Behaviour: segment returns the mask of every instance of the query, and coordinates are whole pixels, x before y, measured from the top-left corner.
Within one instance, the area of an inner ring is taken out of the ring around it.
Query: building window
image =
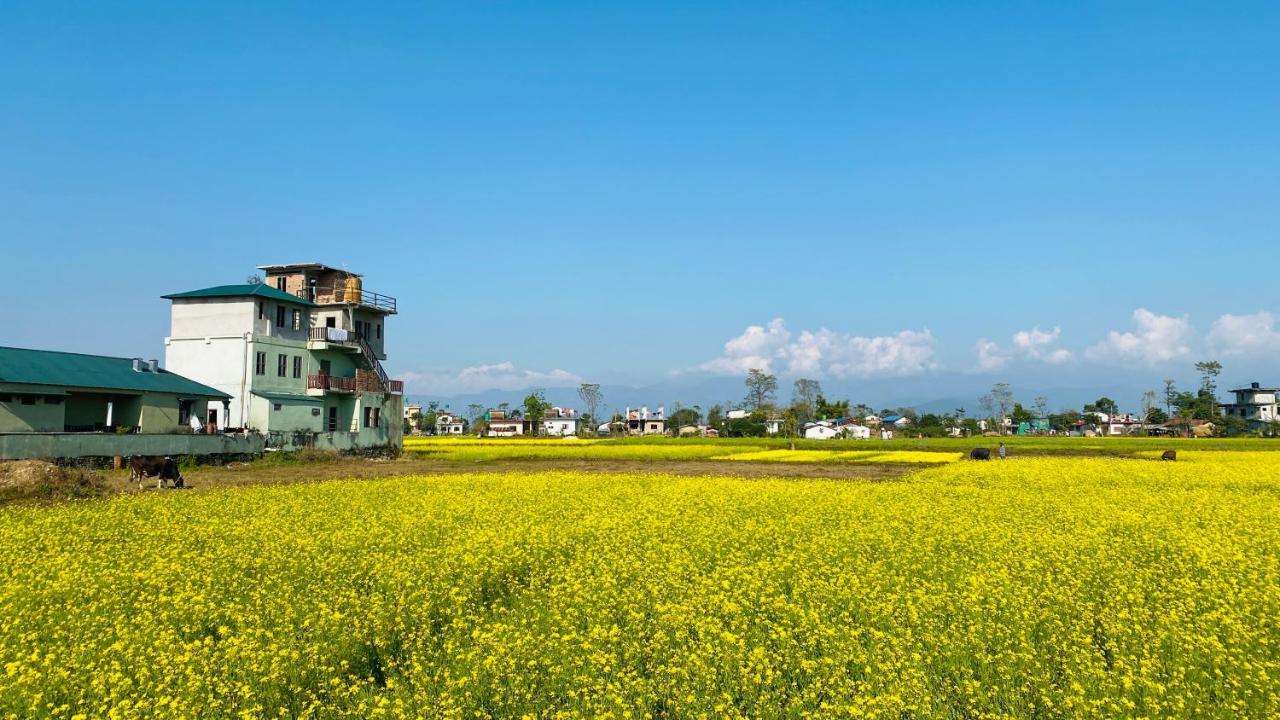
[[[371,407],[364,407],[363,410],[363,426],[367,428],[371,427],[372,409]]]
[[[258,301],[257,305],[258,311],[258,319],[261,320],[266,318],[265,303],[262,301]]]
[[[375,407],[373,410],[373,427],[380,427],[380,408]]]
[[[382,324],[380,323],[376,325],[376,336],[378,340],[382,340]]]
[[[281,328],[285,327],[286,321],[286,314],[287,308],[281,304],[276,307],[276,326]]]
[[[46,396],[44,399],[45,404],[52,405],[60,405],[63,401],[63,397],[58,397]]]
[[[287,278],[283,276],[276,278],[276,285],[277,289],[282,291],[286,291]]]
[[[292,312],[292,321],[291,325],[292,329],[296,331],[301,330],[302,324],[302,314],[300,310],[294,309]]]
[[[295,356],[293,359],[293,366],[292,377],[296,379],[300,379],[302,375],[302,356]]]
[[[260,376],[265,375],[267,353],[263,352],[257,352],[255,355],[255,374]]]
[[[279,377],[287,377],[288,360],[288,356],[284,354],[279,354],[277,362],[277,373]]]
[[[8,403],[12,401],[11,396],[7,395],[0,395],[0,403]]]
[[[281,411],[282,409],[282,403],[274,403],[273,406],[274,411]]]
[[[36,396],[30,395],[21,396],[21,405],[36,405]]]

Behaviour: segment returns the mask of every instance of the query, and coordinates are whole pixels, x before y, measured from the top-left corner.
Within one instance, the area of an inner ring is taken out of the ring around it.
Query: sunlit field
[[[1014,458],[1005,462],[948,462],[889,483],[573,472],[462,474],[125,496],[106,501],[0,509],[0,717],[603,718],[881,718],[1276,717],[1280,703],[1280,454],[1203,454],[1175,464],[1146,459]]]

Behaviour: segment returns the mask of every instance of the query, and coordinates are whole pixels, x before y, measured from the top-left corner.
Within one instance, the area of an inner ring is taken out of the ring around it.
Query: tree
[[[1033,400],[1033,405],[1035,412],[1037,418],[1047,418],[1048,399],[1044,396],[1038,396]]]
[[[668,417],[670,427],[678,432],[679,428],[689,425],[698,425],[701,418],[701,414],[696,408],[680,408],[671,413]]]
[[[811,418],[816,411],[817,404],[817,398],[821,396],[821,387],[818,381],[801,377],[794,382],[793,387],[792,403],[799,417],[804,419]]]
[[[1169,421],[1169,417],[1163,410],[1158,407],[1153,407],[1147,415],[1146,418],[1146,422],[1158,425],[1167,423]]]
[[[745,403],[752,411],[757,411],[771,403],[777,388],[777,377],[762,370],[753,368],[749,370],[748,375],[744,382],[747,388]]]
[[[1157,393],[1151,389],[1143,393],[1141,402],[1142,412],[1142,417],[1144,422],[1152,422],[1150,418],[1154,410],[1158,409],[1157,407]]]
[[[1167,415],[1171,415],[1173,411],[1174,403],[1178,393],[1174,379],[1164,379],[1165,411]]]
[[[467,406],[467,417],[470,423],[474,424],[482,418],[484,411],[484,406],[476,403],[472,403]]]
[[[531,421],[531,434],[535,436],[538,434],[538,426],[551,406],[546,400],[542,389],[533,390],[524,400],[523,404],[525,411],[525,418]]]
[[[1205,419],[1215,418],[1218,414],[1218,405],[1216,395],[1217,386],[1216,380],[1222,369],[1222,365],[1215,360],[1196,362],[1194,368],[1201,374],[1201,382],[1200,395]]]
[[[1092,404],[1096,411],[1111,416],[1118,414],[1118,407],[1116,402],[1106,396],[1100,398]]]
[[[603,403],[603,396],[600,384],[590,383],[582,383],[578,389],[578,394],[584,405],[584,414],[588,420],[594,423],[597,416],[597,410]]]
[[[1023,423],[1028,423],[1036,417],[1032,413],[1027,410],[1020,403],[1014,402],[1010,415],[1011,423],[1015,429]]]
[[[722,405],[716,404],[708,408],[707,417],[707,423],[709,427],[720,430],[724,421],[724,411]]]
[[[984,415],[984,420],[996,422],[995,416],[996,408],[996,400],[992,394],[988,393],[979,398],[979,404]]]
[[[1011,387],[1008,383],[1001,382],[993,385],[990,395],[994,406],[999,412],[999,417],[996,419],[1000,426],[1000,432],[1004,434],[1004,420],[1009,414],[1013,405],[1013,395]]]

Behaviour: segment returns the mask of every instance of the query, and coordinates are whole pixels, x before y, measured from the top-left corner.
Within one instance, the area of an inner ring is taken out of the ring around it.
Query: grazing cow
[[[1161,461],[1177,461],[1177,456],[1176,451],[1172,450],[1167,450],[1163,452],[1161,457]]]
[[[133,456],[129,457],[130,478],[138,481],[141,490],[144,478],[151,476],[157,477],[157,488],[163,488],[166,480],[172,481],[174,488],[184,488],[184,481],[179,470],[177,462],[170,457],[154,457]]]
[[[970,459],[975,460],[986,461],[991,459],[991,452],[989,448],[974,448],[970,454]]]

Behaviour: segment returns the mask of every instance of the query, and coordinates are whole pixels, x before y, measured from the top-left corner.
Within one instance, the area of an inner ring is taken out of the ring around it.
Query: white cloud
[[[489,390],[513,390],[541,386],[567,386],[582,383],[582,377],[565,370],[555,369],[547,371],[525,370],[518,369],[511,361],[489,364],[465,368],[455,373],[451,371],[406,372],[400,374],[411,392],[451,394]]]
[[[1140,307],[1132,315],[1136,331],[1128,332],[1111,331],[1105,340],[1089,348],[1085,353],[1089,358],[1097,360],[1138,360],[1152,365],[1180,358],[1190,354],[1189,342],[1191,334],[1190,322],[1186,316],[1180,317],[1158,315]]]
[[[984,339],[979,340],[974,347],[978,358],[978,370],[993,371],[1001,369],[1009,362],[1009,355],[1001,350],[997,343]]]
[[[1226,314],[1217,319],[1212,325],[1208,338],[1209,345],[1217,351],[1226,356],[1242,356],[1274,352],[1280,349],[1280,331],[1275,330],[1275,318],[1267,310],[1247,315],[1236,315]]]
[[[927,329],[920,331],[905,330],[890,336],[864,337],[834,332],[824,328],[814,331],[802,331],[794,341],[783,320],[779,318],[764,326],[749,326],[743,334],[725,342],[723,355],[702,364],[700,369],[723,374],[741,374],[752,368],[791,374],[807,374],[840,378],[879,376],[896,376],[918,374],[934,368],[935,339]]]
[[[1056,346],[1061,338],[1061,327],[1056,327],[1050,331],[1042,330],[1037,326],[1029,330],[1019,331],[1013,335],[1008,349],[1003,348],[996,343],[985,338],[979,340],[974,347],[977,358],[977,369],[984,371],[993,371],[1001,369],[1014,359],[1027,359],[1053,364],[1060,364],[1068,362],[1073,359],[1073,354],[1068,350]]]

